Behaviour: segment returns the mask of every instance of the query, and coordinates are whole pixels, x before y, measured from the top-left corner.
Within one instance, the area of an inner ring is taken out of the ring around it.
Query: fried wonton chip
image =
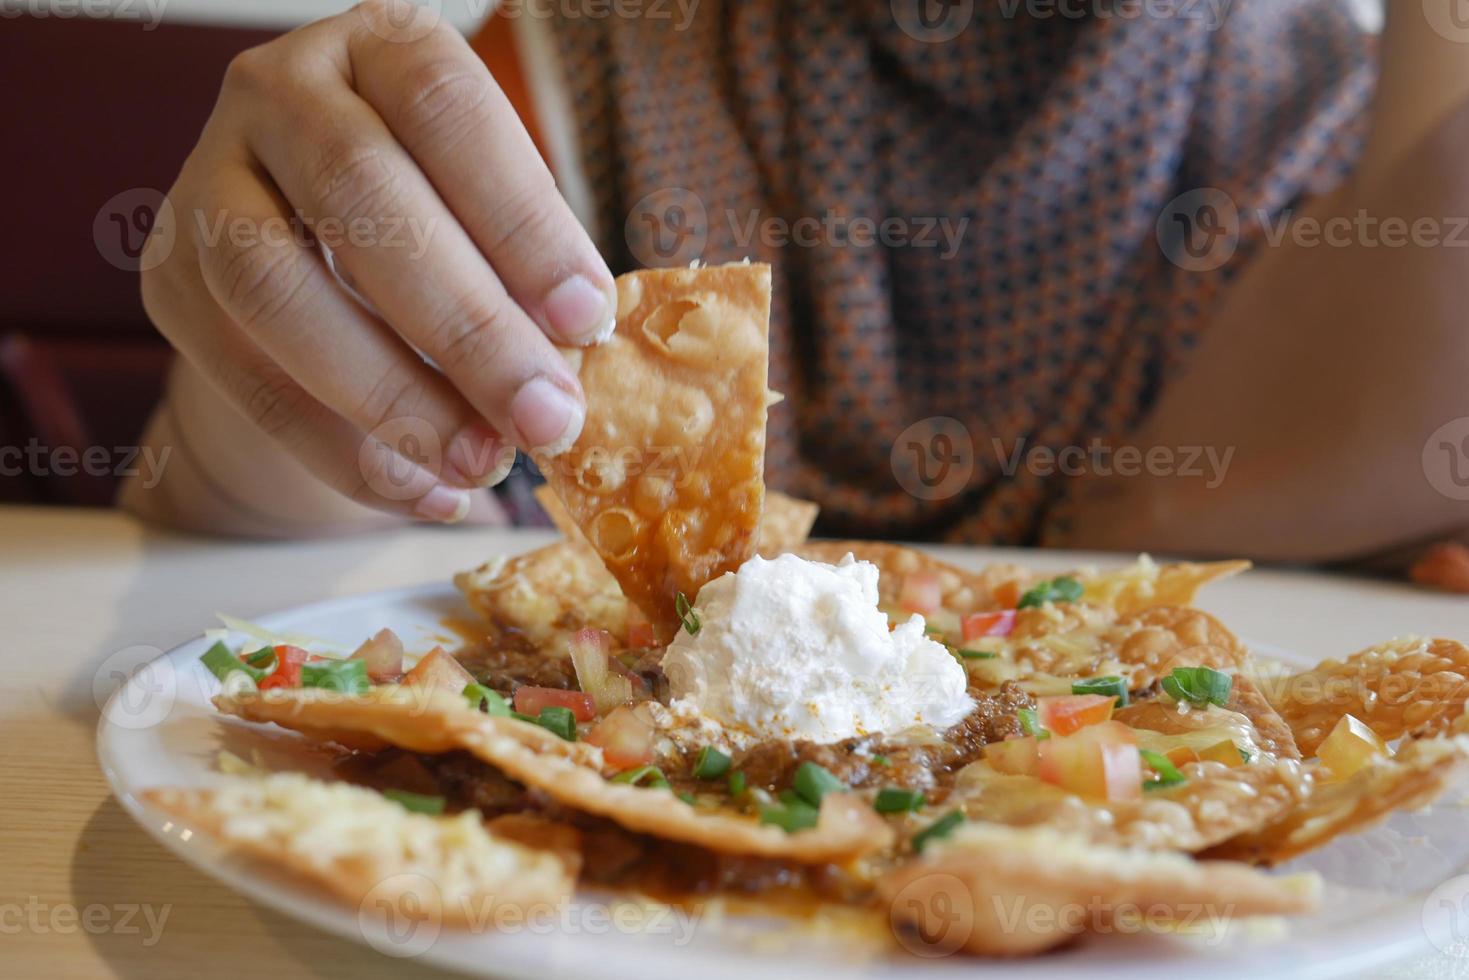
[[[958,568],[917,549],[901,545],[866,541],[812,541],[791,550],[800,557],[829,564],[837,564],[848,554],[878,566],[880,602],[883,606],[897,608],[906,579],[917,574],[936,578],[942,598],[941,607],[948,614],[962,615],[977,611],[990,611],[998,608],[991,594],[995,585],[1008,579],[1018,571],[1014,566],[995,565],[978,572]]]
[[[715,851],[785,859],[800,863],[842,862],[884,848],[893,841],[892,830],[866,804],[850,794],[830,793],[823,800],[816,827],[792,833],[731,811],[687,805],[669,791],[608,782],[601,769],[601,751],[582,742],[570,742],[534,724],[510,718],[491,717],[471,709],[459,699],[397,687],[383,687],[361,697],[322,697],[318,692],[289,689],[218,696],[215,703],[221,710],[252,721],[270,722],[316,737],[351,746],[386,742],[411,751],[440,753],[462,748],[521,784],[537,789],[568,808],[604,817],[630,830],[701,846]]]
[[[819,513],[819,505],[813,502],[801,500],[776,491],[766,490],[760,521],[757,552],[763,557],[770,558],[793,550],[806,541]],[[533,495],[555,527],[568,540],[589,545],[564,505],[547,483],[533,490]]]
[[[1445,730],[1453,719],[1459,716],[1469,694],[1469,648],[1456,641],[1407,638],[1374,647],[1342,661],[1329,659],[1308,671],[1261,681],[1266,694],[1291,730],[1302,753],[1311,757],[1343,715],[1351,714],[1387,741],[1407,735],[1421,736]]]
[[[259,777],[233,777],[210,789],[149,789],[143,798],[189,828],[318,883],[357,909],[370,898],[393,901],[410,893],[414,901],[400,903],[428,919],[450,925],[469,925],[468,916],[499,908],[551,911],[572,893],[574,871],[552,852],[531,848],[488,831],[478,813],[470,810],[454,816],[431,816],[412,812],[374,791],[343,783],[323,783],[292,772]]]
[[[626,639],[631,609],[616,580],[608,573],[600,558],[583,543],[563,540],[521,555],[495,559],[472,571],[457,573],[453,580],[470,605],[492,629],[492,636],[511,630],[549,656],[565,656],[565,638],[584,626],[605,629],[620,639]]]
[[[1111,607],[1123,616],[1161,606],[1190,607],[1198,591],[1206,584],[1241,573],[1252,566],[1247,560],[1201,564],[1185,563],[1158,565],[1145,555],[1133,565],[1099,574],[1080,576],[1086,601]]]
[[[1319,847],[1343,834],[1365,830],[1385,820],[1393,811],[1421,809],[1469,772],[1469,736],[1457,735],[1407,742],[1396,756],[1379,761],[1344,780],[1316,784],[1303,805],[1290,809],[1281,819],[1253,832],[1234,838],[1209,851],[1209,856],[1263,864],[1277,864]]]
[[[963,949],[979,955],[1007,956],[1031,954],[1065,944],[1089,930],[1117,923],[1117,917],[1146,914],[1151,922],[1191,925],[1203,917],[1216,922],[1261,915],[1300,914],[1316,908],[1320,881],[1311,874],[1277,878],[1233,863],[1195,861],[1184,856],[1102,846],[1053,830],[968,823],[946,840],[931,845],[922,858],[900,867],[879,883],[895,923],[908,926],[936,952]]]
[[[677,624],[675,601],[679,591],[692,598],[707,581],[737,568],[754,553],[762,505],[766,418],[770,271],[767,265],[737,264],[714,267],[646,270],[619,277],[618,331],[602,345],[567,352],[586,393],[588,404],[585,426],[576,444],[557,456],[537,460],[548,482],[630,600],[648,616],[662,636],[671,636]]]

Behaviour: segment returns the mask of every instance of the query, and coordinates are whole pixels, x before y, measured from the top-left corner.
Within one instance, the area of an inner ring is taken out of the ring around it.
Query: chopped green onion
[[[277,663],[277,657],[275,647],[267,646],[244,656],[244,661],[251,666],[264,670],[268,672],[273,671]]]
[[[231,653],[223,642],[215,642],[200,658],[200,662],[223,683],[232,672],[243,672],[257,682],[265,676],[264,671],[243,662]]]
[[[359,659],[342,660],[303,664],[301,670],[301,687],[306,688],[319,688],[333,691],[339,694],[356,695],[365,693],[372,687],[366,671],[366,661]]]
[[[612,782],[651,788],[665,789],[670,788],[667,778],[659,767],[648,765],[624,771],[611,778]]]
[[[1019,601],[1017,608],[1022,609],[1040,607],[1049,602],[1073,602],[1078,600],[1084,595],[1084,588],[1076,579],[1069,577],[1059,577],[1038,584],[1026,592]]]
[[[577,741],[577,730],[575,717],[573,712],[570,708],[558,706],[548,706],[541,709],[537,722],[542,727],[568,741]]]
[[[747,776],[742,772],[736,771],[729,774],[728,783],[728,789],[731,796],[736,798],[744,795],[747,790]]]
[[[923,791],[888,787],[879,791],[874,802],[874,809],[881,813],[893,813],[916,812],[924,806],[926,799]]]
[[[684,629],[691,635],[696,635],[702,626],[698,615],[694,612],[686,595],[681,591],[676,594],[675,606],[676,612]]]
[[[823,796],[829,792],[845,792],[849,787],[828,770],[814,762],[806,761],[799,766],[794,777],[793,785],[795,793],[810,806],[819,807]]]
[[[1107,676],[1077,681],[1072,684],[1072,694],[1077,695],[1111,695],[1117,699],[1116,707],[1126,707],[1129,702],[1129,696],[1126,681],[1117,676]]]
[[[696,805],[696,798],[691,792],[681,792],[677,794],[679,799],[689,805],[692,806]]]
[[[971,649],[957,649],[957,655],[962,659],[979,659],[983,660],[994,659],[998,657],[997,653]]]
[[[1249,763],[1252,757],[1251,753],[1244,749],[1236,746],[1236,749],[1239,753],[1243,762],[1245,763]]]
[[[470,683],[464,688],[462,693],[468,702],[471,708],[477,711],[483,710],[491,716],[508,717],[512,712],[509,704],[501,694],[485,686],[477,683]]]
[[[925,635],[932,635],[943,636],[943,630],[938,627],[931,625],[926,625],[924,631]]]
[[[1153,780],[1144,780],[1143,784],[1144,790],[1150,790],[1170,787],[1179,785],[1187,781],[1185,776],[1163,755],[1154,751],[1146,750],[1140,750],[1140,754],[1144,762],[1156,773],[1158,778]]]
[[[705,746],[700,750],[693,773],[696,779],[707,780],[716,779],[724,775],[730,768],[732,761],[730,756],[712,746]]]
[[[760,823],[776,825],[790,833],[816,826],[819,816],[817,808],[799,800],[779,806],[772,806],[763,808],[760,815]]]
[[[891,767],[891,761],[887,756],[880,754],[874,754],[871,758],[873,764],[878,766],[887,767]]]
[[[444,797],[421,794],[400,790],[390,790],[383,791],[383,796],[398,803],[410,812],[432,815],[442,815],[445,809],[446,801]]]
[[[913,836],[912,845],[915,851],[921,853],[930,842],[947,837],[965,821],[962,811],[954,810],[936,820],[923,830]]]
[[[1207,667],[1180,667],[1173,669],[1172,673],[1161,681],[1162,690],[1176,701],[1184,701],[1202,707],[1212,704],[1223,707],[1228,704],[1233,682],[1229,675]]]
[[[512,710],[510,713],[510,717],[526,723],[538,725],[540,720],[537,717],[516,711]]]
[[[1017,713],[1021,728],[1024,734],[1039,739],[1049,739],[1051,734],[1039,721],[1037,710],[1030,708],[1021,708]]]

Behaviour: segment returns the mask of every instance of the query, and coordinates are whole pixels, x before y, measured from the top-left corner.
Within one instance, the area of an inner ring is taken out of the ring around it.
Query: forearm
[[[1423,454],[1430,436],[1446,423],[1469,414],[1463,366],[1469,365],[1469,333],[1462,326],[1469,304],[1469,185],[1461,166],[1469,156],[1469,49],[1455,44],[1460,61],[1456,108],[1387,118],[1409,94],[1411,80],[1448,85],[1448,69],[1426,56],[1412,65],[1403,8],[1395,8],[1399,31],[1386,39],[1393,88],[1378,99],[1379,116],[1362,172],[1336,195],[1314,203],[1301,219],[1354,221],[1347,245],[1304,244],[1288,235],[1282,245],[1266,248],[1229,292],[1184,373],[1170,383],[1134,443],[1147,446],[1203,446],[1234,454],[1222,484],[1210,490],[1202,481],[1160,475],[1092,482],[1079,493],[1073,545],[1242,554],[1285,560],[1329,560],[1361,557],[1469,527],[1469,505],[1438,491],[1451,457]],[[1439,240],[1384,248],[1380,229],[1365,235],[1355,220],[1363,212],[1375,219],[1425,220]]]

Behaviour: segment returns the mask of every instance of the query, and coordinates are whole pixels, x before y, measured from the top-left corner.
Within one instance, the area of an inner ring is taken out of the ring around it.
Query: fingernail
[[[544,311],[550,328],[566,343],[581,345],[603,342],[610,337],[615,327],[615,299],[610,290],[604,290],[585,277],[577,275],[562,282],[551,291],[544,302]]]
[[[466,485],[479,488],[491,487],[503,482],[513,466],[515,459],[515,448],[507,445],[500,435],[483,422],[475,422],[466,426],[451,438],[445,457],[449,467],[455,471]]]
[[[417,515],[425,519],[442,523],[451,524],[460,522],[468,515],[471,505],[471,499],[468,492],[440,485],[436,485],[417,501],[414,510]]]
[[[585,409],[572,395],[545,377],[536,377],[525,383],[513,398],[510,407],[511,419],[519,432],[523,446],[554,456],[561,454],[572,446],[580,435],[585,418]]]

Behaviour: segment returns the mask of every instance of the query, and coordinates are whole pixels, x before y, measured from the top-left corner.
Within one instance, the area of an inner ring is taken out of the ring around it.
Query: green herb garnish
[[[650,765],[646,765],[625,771],[611,778],[611,782],[651,788],[668,789],[670,785],[666,777],[660,768]]]
[[[508,717],[512,715],[510,704],[497,692],[483,685],[476,683],[469,683],[463,690],[462,694],[466,699],[473,710],[482,710],[490,716]]]
[[[576,718],[571,708],[556,706],[542,707],[536,722],[542,727],[556,734],[566,741],[576,741],[577,737]]]
[[[676,594],[675,605],[676,612],[684,629],[691,635],[696,635],[702,626],[697,613],[693,611],[692,607],[686,595],[681,591]]]
[[[712,746],[705,746],[700,751],[693,772],[695,778],[703,780],[711,780],[719,778],[729,771],[732,761],[730,756]]]
[[[790,833],[816,826],[819,815],[817,808],[799,800],[794,800],[778,806],[769,806],[762,809],[760,815],[760,823],[778,826]]]
[[[923,791],[889,787],[879,790],[874,802],[874,809],[881,813],[893,813],[916,812],[925,805],[926,799]]]
[[[958,649],[956,652],[961,659],[979,659],[983,660],[994,659],[998,657],[998,653],[969,649]]]
[[[958,827],[965,821],[963,813],[958,810],[954,810],[936,820],[923,830],[913,836],[912,843],[915,852],[921,853],[926,846],[933,841],[948,837]]]
[[[806,761],[798,767],[793,782],[794,792],[806,803],[813,807],[819,807],[823,796],[829,792],[845,792],[849,787],[828,770],[814,762]]]
[[[1023,708],[1018,710],[1017,715],[1023,734],[1040,739],[1049,739],[1051,734],[1039,721],[1037,710],[1030,708]]]
[[[886,756],[881,754],[876,754],[871,757],[872,764],[884,767],[891,767],[891,760]]]
[[[1156,779],[1144,780],[1143,785],[1144,790],[1153,790],[1177,786],[1187,781],[1185,777],[1172,762],[1163,755],[1154,751],[1146,750],[1140,750],[1141,759],[1158,775]]]
[[[1178,667],[1167,677],[1163,678],[1161,684],[1163,691],[1176,701],[1186,701],[1200,707],[1212,704],[1222,707],[1227,705],[1232,689],[1232,679],[1229,675],[1207,667]]]
[[[232,654],[222,642],[215,642],[200,658],[200,662],[223,683],[232,673],[243,672],[257,682],[266,676],[265,671],[245,663]]]
[[[1064,576],[1043,582],[1033,587],[1024,594],[1017,605],[1019,609],[1039,607],[1049,602],[1073,602],[1078,600],[1084,595],[1084,587],[1074,578]]]
[[[366,669],[366,661],[359,659],[340,660],[303,664],[301,668],[301,687],[306,688],[320,688],[346,695],[357,695],[366,693],[372,687]]]
[[[747,790],[747,776],[742,772],[736,771],[729,774],[728,783],[728,790],[731,796],[737,798],[744,795]]]
[[[242,657],[246,663],[253,667],[259,668],[267,672],[273,671],[277,664],[277,655],[274,646],[266,646]]]
[[[400,790],[383,790],[383,796],[398,803],[410,812],[432,815],[440,815],[444,813],[446,802],[445,797],[421,794]]]
[[[1126,681],[1117,676],[1107,676],[1078,681],[1072,684],[1072,694],[1077,695],[1108,695],[1116,697],[1116,707],[1126,707],[1130,701]]]

